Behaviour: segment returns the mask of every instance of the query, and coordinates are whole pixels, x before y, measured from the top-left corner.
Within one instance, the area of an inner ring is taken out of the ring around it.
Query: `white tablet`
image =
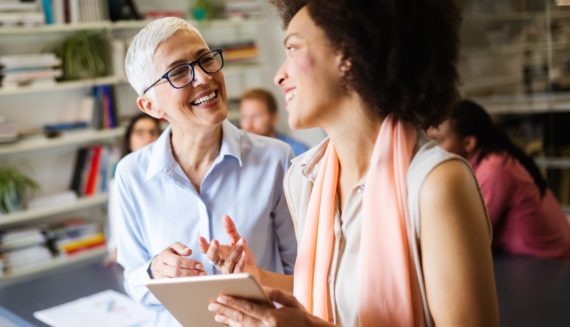
[[[214,314],[208,311],[207,307],[212,302],[220,295],[225,294],[267,303],[273,305],[271,301],[258,282],[252,275],[245,273],[232,274],[162,279],[155,279],[147,283],[147,287],[173,316],[184,326],[221,326],[214,319]]]

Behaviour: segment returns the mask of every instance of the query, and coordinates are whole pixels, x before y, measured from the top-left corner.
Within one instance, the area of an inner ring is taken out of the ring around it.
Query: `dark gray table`
[[[104,290],[111,289],[124,293],[122,273],[122,268],[116,264],[106,267],[99,262],[79,264],[51,271],[43,274],[39,277],[10,285],[0,288],[0,306],[36,326],[48,326],[33,317],[33,312],[69,302]]]
[[[549,261],[523,257],[511,257],[501,256],[494,259],[498,295],[501,319],[501,326],[555,326],[570,327],[570,262]],[[122,269],[117,266],[104,267],[97,263],[90,263],[50,272],[32,280],[0,288],[0,305],[9,311],[37,326],[46,326],[33,317],[33,312],[71,301],[107,289],[112,289],[123,292],[122,281]]]
[[[500,311],[501,326],[534,326],[545,326],[566,327],[570,326],[570,262],[546,260],[524,257],[497,256],[494,260],[495,273]]]

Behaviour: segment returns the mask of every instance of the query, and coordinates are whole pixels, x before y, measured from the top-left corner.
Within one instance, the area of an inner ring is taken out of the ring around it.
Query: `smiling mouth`
[[[218,91],[212,91],[212,92],[204,96],[200,97],[191,103],[192,105],[197,106],[208,104],[216,100],[218,96]]]
[[[286,103],[293,99],[296,95],[296,91],[291,91],[287,93],[285,97]]]

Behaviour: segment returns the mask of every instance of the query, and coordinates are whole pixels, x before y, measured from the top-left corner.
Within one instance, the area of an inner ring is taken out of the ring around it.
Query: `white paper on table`
[[[126,296],[113,290],[106,290],[74,301],[39,311],[34,312],[34,317],[47,324],[56,327],[78,327],[76,326],[89,327],[113,326],[120,327],[124,326],[135,327],[150,326],[154,315],[153,311],[150,310]]]

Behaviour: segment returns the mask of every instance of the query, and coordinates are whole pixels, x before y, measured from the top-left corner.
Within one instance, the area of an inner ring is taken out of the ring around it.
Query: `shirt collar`
[[[162,171],[166,172],[173,171],[178,163],[175,160],[173,154],[170,140],[171,130],[171,126],[168,126],[161,135],[155,142],[150,149],[150,159],[145,178],[147,180],[153,177],[157,174]],[[222,142],[218,156],[214,162],[215,165],[223,161],[226,156],[234,157],[238,160],[240,167],[242,166],[241,147],[241,139],[243,132],[226,120],[222,124]]]
[[[321,143],[304,153],[296,157],[291,161],[292,165],[301,167],[301,171],[303,176],[307,178],[313,182],[315,181],[318,173],[321,161],[325,153],[330,138],[327,138],[321,142]]]

